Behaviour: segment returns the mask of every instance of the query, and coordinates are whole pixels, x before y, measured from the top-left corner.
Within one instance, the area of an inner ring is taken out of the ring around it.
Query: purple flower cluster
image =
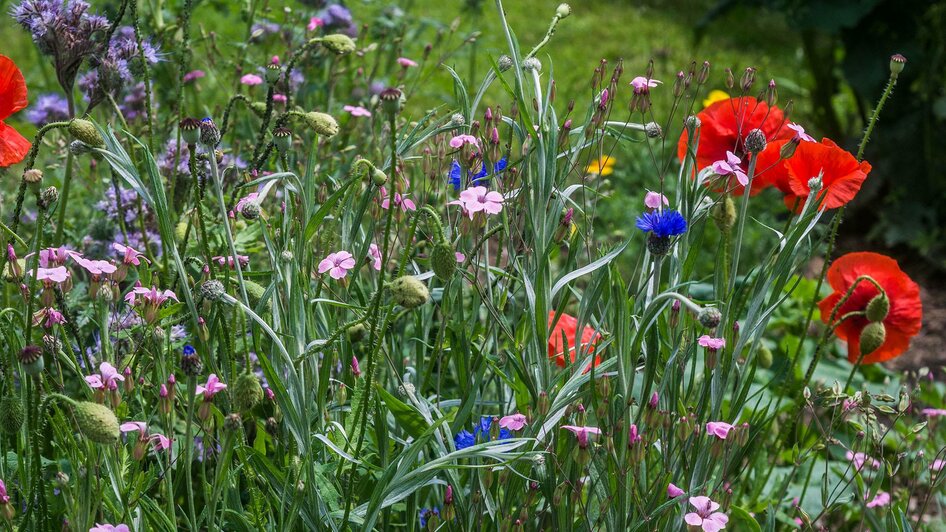
[[[69,114],[68,103],[64,97],[57,93],[41,94],[27,111],[27,119],[33,124],[39,127],[51,122],[69,120]]]
[[[17,23],[30,32],[34,41],[42,53],[53,57],[58,81],[64,90],[70,90],[83,60],[97,53],[102,45],[102,38],[111,25],[105,17],[89,13],[89,4],[81,0],[24,0],[11,8],[10,13]]]
[[[95,60],[95,68],[82,76],[79,80],[79,84],[91,106],[98,104],[110,94],[114,96],[127,84],[142,76],[143,64],[157,64],[161,58],[157,47],[149,40],[143,40],[140,50],[132,26],[123,26],[116,31],[103,54]]]
[[[187,149],[179,150],[175,140],[171,138],[166,145],[164,152],[159,155],[156,161],[161,174],[167,178],[170,178],[176,175],[186,175],[189,171],[188,167],[189,163],[189,153]],[[241,170],[247,168],[247,163],[240,156],[235,157],[225,152],[218,167],[221,172],[227,167],[232,166]],[[209,164],[205,161],[198,163],[198,172],[206,174],[210,171]],[[174,165],[177,159],[177,166]]]
[[[357,36],[358,28],[354,21],[350,10],[343,5],[339,4],[331,4],[321,12],[320,17],[324,23],[326,29],[343,33],[351,37]]]

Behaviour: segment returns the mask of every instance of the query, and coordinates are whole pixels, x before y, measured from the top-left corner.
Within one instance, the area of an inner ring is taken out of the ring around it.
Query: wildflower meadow
[[[527,0],[455,1],[425,13],[424,2],[308,0],[0,0],[0,222],[3,309],[0,318],[0,519],[4,530],[131,531],[447,530],[772,531],[946,530],[946,373],[936,362],[911,363],[911,343],[924,329],[924,276],[870,238],[843,243],[845,213],[876,183],[901,178],[873,149],[911,70],[925,68],[894,49],[862,61],[859,67],[883,82],[843,136],[812,121],[802,74],[694,56],[679,64],[666,55],[635,60],[596,56],[594,36],[561,39],[570,24],[587,24],[586,2],[534,2],[526,33],[506,16]],[[560,67],[554,58],[565,48],[581,62]],[[629,34],[622,45],[629,51],[641,45]],[[435,20],[445,8],[455,19]]]

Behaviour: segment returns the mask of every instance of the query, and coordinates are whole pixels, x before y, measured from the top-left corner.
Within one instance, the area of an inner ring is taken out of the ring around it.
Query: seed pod
[[[292,137],[291,132],[288,128],[282,127],[278,127],[273,130],[274,144],[280,153],[285,153],[292,147]]]
[[[199,141],[200,133],[200,121],[194,118],[188,117],[181,120],[179,124],[179,128],[181,133],[181,137],[187,145],[194,145]]]
[[[349,36],[342,34],[332,34],[324,37],[321,40],[322,45],[331,52],[337,55],[344,55],[353,52],[356,48],[356,44]]]
[[[332,116],[325,113],[317,112],[313,111],[305,114],[305,118],[306,124],[318,134],[327,137],[332,137],[338,133],[339,127],[336,120]]]
[[[75,403],[74,411],[78,428],[82,434],[95,443],[108,444],[115,444],[119,439],[119,425],[118,420],[112,410],[103,405],[90,402],[82,401]]]
[[[403,95],[401,91],[396,88],[390,87],[385,89],[378,95],[381,102],[382,108],[386,114],[390,117],[396,116],[400,112],[402,105],[402,99]]]
[[[885,327],[882,322],[871,322],[861,331],[859,339],[860,345],[860,356],[866,356],[872,353],[882,346],[885,340],[886,335]]]
[[[33,345],[26,345],[20,352],[18,357],[25,373],[32,376],[38,375],[43,371],[44,367],[43,351],[40,347]]]
[[[430,257],[432,269],[437,277],[444,281],[451,279],[456,269],[457,262],[455,251],[452,245],[445,240],[435,244]]]

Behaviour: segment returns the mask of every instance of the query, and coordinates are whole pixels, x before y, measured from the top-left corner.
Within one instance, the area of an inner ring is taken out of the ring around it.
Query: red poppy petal
[[[24,77],[13,61],[6,56],[0,55],[0,120],[3,120],[19,110],[23,109],[28,105],[27,94],[27,89]]]
[[[13,128],[0,121],[0,167],[6,167],[21,162],[27,155],[32,144]]]

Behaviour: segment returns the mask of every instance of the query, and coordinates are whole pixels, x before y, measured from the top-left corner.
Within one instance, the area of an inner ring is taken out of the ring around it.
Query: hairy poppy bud
[[[375,186],[380,187],[384,185],[387,181],[387,175],[382,171],[380,169],[374,168],[371,173],[371,178],[372,182]]]
[[[886,337],[885,325],[881,322],[871,322],[861,331],[859,339],[860,345],[860,356],[867,356],[882,346]]]
[[[429,298],[429,292],[426,286],[414,276],[405,275],[393,280],[389,287],[393,298],[396,303],[408,309],[416,308],[426,303]]]
[[[104,146],[104,141],[101,135],[92,122],[84,119],[74,119],[69,123],[68,130],[71,135],[76,139],[90,146],[98,148]]]
[[[356,48],[356,44],[349,36],[342,34],[333,34],[323,37],[321,40],[322,45],[331,52],[337,55],[343,55],[353,52]]]
[[[318,134],[327,137],[331,137],[337,134],[339,130],[339,127],[336,120],[329,114],[313,111],[305,114],[305,123]]]
[[[885,294],[881,293],[876,296],[869,301],[866,308],[866,316],[869,321],[874,322],[882,322],[888,315],[890,307],[890,303],[889,299]]]
[[[721,321],[722,315],[720,311],[713,307],[705,307],[699,311],[697,318],[700,324],[704,327],[710,329],[717,327]]]
[[[769,348],[764,345],[759,347],[758,358],[758,364],[763,368],[767,369],[772,366],[774,361],[774,357],[772,352]]]
[[[759,128],[751,130],[746,136],[745,141],[745,147],[748,152],[753,154],[757,154],[763,151],[767,144],[766,138],[764,132]]]
[[[452,245],[445,240],[435,244],[430,255],[431,267],[437,277],[444,281],[450,280],[455,272],[457,263],[455,251]]]
[[[733,227],[737,219],[737,213],[735,204],[730,196],[726,195],[723,201],[715,205],[712,211],[712,216],[717,226],[721,232],[726,233]]]
[[[367,337],[367,329],[363,323],[357,323],[351,326],[347,329],[347,333],[350,343],[358,343]]]
[[[108,407],[96,403],[81,401],[74,404],[76,422],[80,432],[91,441],[102,444],[115,444],[119,439],[119,425],[117,417]]]
[[[5,396],[0,402],[0,428],[5,433],[9,435],[16,434],[19,430],[23,422],[24,414],[22,403],[18,398],[11,396]]]
[[[247,412],[253,408],[263,400],[263,391],[259,380],[257,376],[251,373],[242,373],[233,384],[233,396],[235,409],[241,412]]]
[[[897,79],[899,75],[905,67],[907,60],[903,55],[899,54],[895,54],[890,58],[890,62],[889,66],[891,74],[891,79]]]

